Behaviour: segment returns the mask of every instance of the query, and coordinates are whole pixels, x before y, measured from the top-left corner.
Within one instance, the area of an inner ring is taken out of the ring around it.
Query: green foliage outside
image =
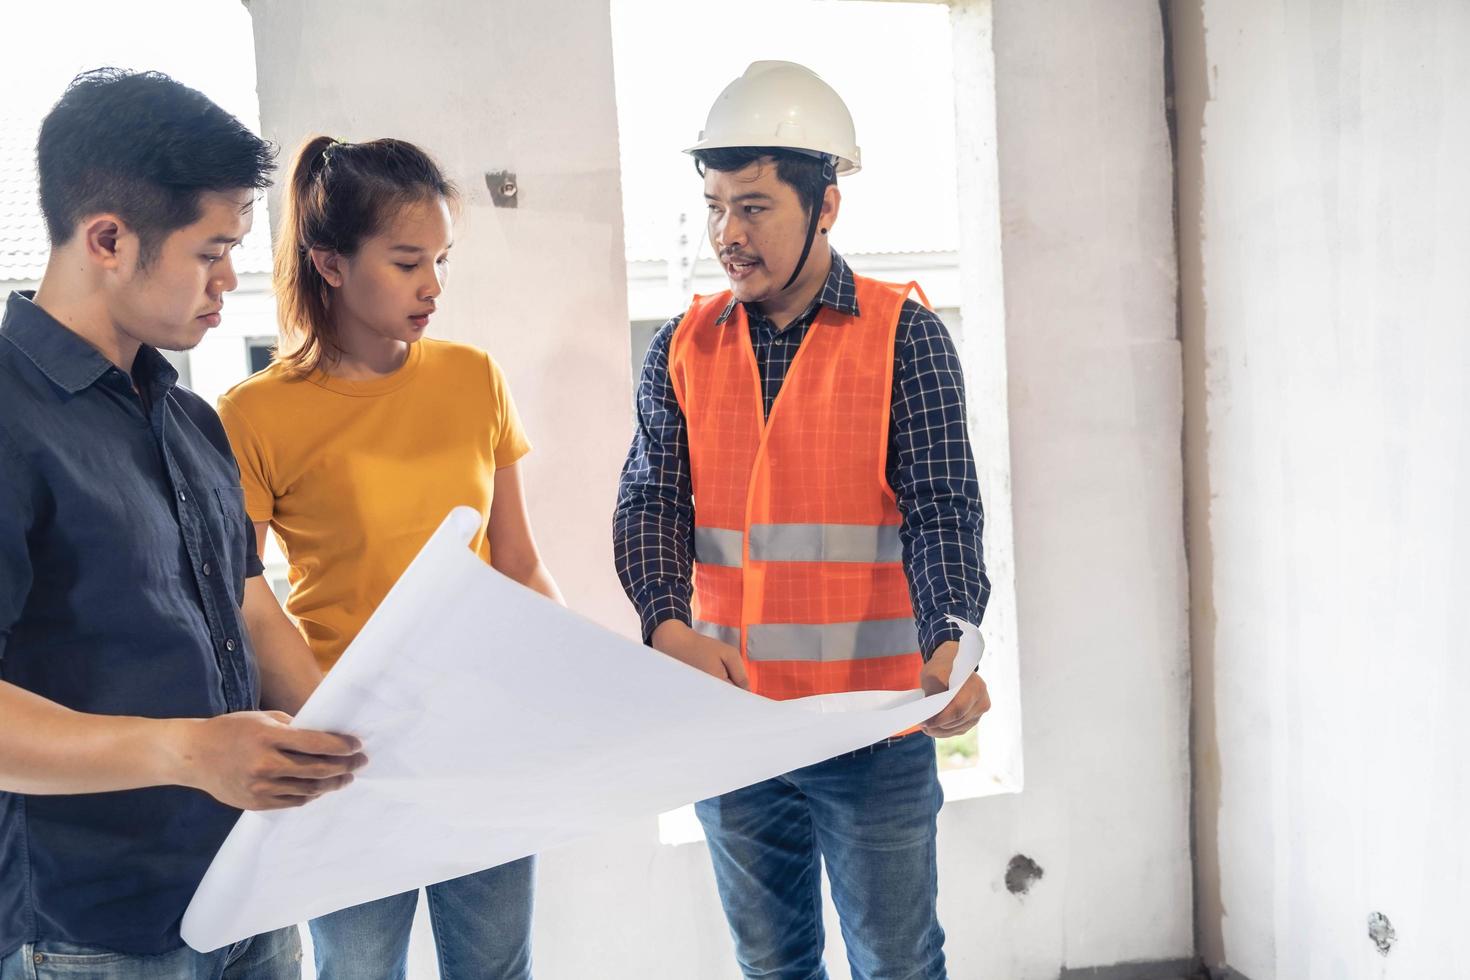
[[[936,748],[940,771],[969,767],[974,765],[978,757],[978,727],[962,735],[951,738],[936,740]]]

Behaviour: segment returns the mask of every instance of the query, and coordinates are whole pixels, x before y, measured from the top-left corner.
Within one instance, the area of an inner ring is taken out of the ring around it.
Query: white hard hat
[[[740,147],[780,147],[836,157],[835,174],[841,176],[857,172],[862,164],[851,115],[839,95],[815,73],[803,66],[787,61],[756,61],[722,91],[710,110],[698,142],[684,151]]]

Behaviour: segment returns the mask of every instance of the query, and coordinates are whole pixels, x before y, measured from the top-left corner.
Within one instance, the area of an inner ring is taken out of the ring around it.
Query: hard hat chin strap
[[[813,208],[807,231],[804,246],[800,257],[790,277],[781,288],[782,292],[793,284],[803,269],[808,258],[815,238],[820,216],[820,208]]]
[[[802,253],[790,277],[780,290],[783,291],[791,286],[796,280],[803,269],[813,245],[821,215],[821,202],[819,201],[812,209]],[[823,174],[825,181],[823,192],[835,179],[835,158],[828,154],[823,154]]]

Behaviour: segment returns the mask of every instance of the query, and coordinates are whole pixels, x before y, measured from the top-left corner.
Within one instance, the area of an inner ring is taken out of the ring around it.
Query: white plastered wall
[[[1179,975],[1192,954],[1188,787],[1186,578],[1181,521],[1180,358],[1176,331],[1171,159],[1164,103],[1164,37],[1159,8],[1151,3],[1003,0],[994,4],[992,33],[1015,559],[1014,581],[1024,714],[1025,791],[949,815],[949,882],[970,874],[968,916],[982,939],[959,976],[1052,980],[1061,970],[1140,963],[1119,977]],[[1012,854],[1033,858],[1046,872],[1023,898],[1009,895],[999,878]],[[988,2],[955,4],[956,75],[962,77],[960,38],[981,31]]]
[[[1185,960],[1191,948],[1183,551],[1180,525],[1179,384],[1161,23],[1155,3],[1007,2],[992,9],[969,0],[955,9],[957,94],[966,181],[999,178],[1000,195],[961,185],[962,200],[990,210],[987,222],[966,231],[967,248],[1004,252],[1004,275],[979,270],[964,283],[969,311],[1005,330],[964,351],[971,372],[1001,382],[994,358],[1005,356],[1008,392],[977,391],[975,403],[1009,408],[1011,473],[990,473],[1014,495],[1015,581],[996,579],[1021,651],[1026,787],[1022,794],[956,802],[941,815],[941,904],[953,977],[1054,980],[1064,967]],[[487,347],[505,366],[538,452],[527,460],[533,518],[549,560],[572,604],[605,624],[634,628],[611,567],[608,518],[629,431],[628,344],[608,8],[595,0],[429,0],[410,8],[384,1],[310,4],[252,0],[265,134],[289,147],[316,130],[347,138],[398,135],[432,148],[470,195],[439,333]],[[660,846],[653,818],[543,858],[535,948],[539,977],[725,978],[737,975],[703,845]],[[522,201],[515,211],[491,208],[481,174],[505,168],[519,173]],[[1023,852],[1045,870],[1025,896],[1010,895],[1003,882],[1009,860]],[[978,442],[1004,438],[990,418],[975,428]],[[994,113],[994,145],[977,113]]]
[[[1189,426],[1189,524],[1194,577],[1200,935],[1204,958],[1252,980],[1417,980],[1464,975],[1463,917],[1470,904],[1465,817],[1470,798],[1470,732],[1462,715],[1470,668],[1465,652],[1470,584],[1470,432],[1465,381],[1470,364],[1470,183],[1470,134],[1464,100],[1470,89],[1470,7],[1451,0],[1406,5],[1206,0],[1172,5],[1179,100],[1181,235]],[[1398,938],[1385,956],[1369,938],[1368,917],[1385,914]]]

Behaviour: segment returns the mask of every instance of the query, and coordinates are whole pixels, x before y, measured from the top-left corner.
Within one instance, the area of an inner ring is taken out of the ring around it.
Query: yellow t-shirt
[[[277,363],[234,387],[221,398],[218,408],[241,468],[247,512],[253,522],[269,522],[279,538],[290,566],[287,610],[296,618],[321,668],[331,668],[451,508],[465,504],[481,512],[481,529],[471,545],[489,562],[487,531],[496,469],[513,464],[530,450],[501,370],[484,351],[458,344],[426,338],[412,345],[403,367],[388,377],[367,381],[348,381],[318,374],[293,381]]]

